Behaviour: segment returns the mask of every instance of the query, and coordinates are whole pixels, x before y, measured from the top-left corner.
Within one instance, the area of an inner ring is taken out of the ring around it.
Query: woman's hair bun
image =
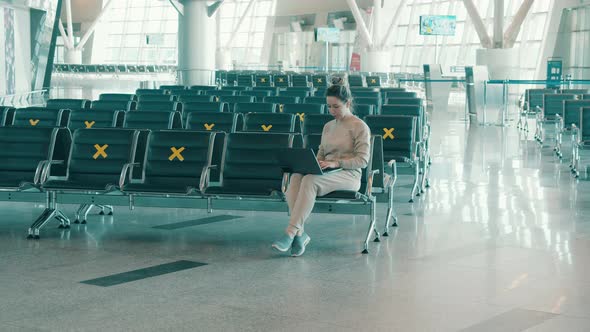
[[[331,79],[331,85],[335,85],[342,86],[346,85],[345,80],[345,78],[341,76],[332,76]]]

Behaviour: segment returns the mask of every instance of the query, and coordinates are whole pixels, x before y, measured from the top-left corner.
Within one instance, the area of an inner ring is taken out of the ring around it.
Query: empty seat
[[[278,94],[279,88],[275,87],[262,87],[256,86],[258,87],[253,87],[251,91],[270,91],[270,96],[275,96]]]
[[[254,84],[254,76],[249,74],[243,75],[245,74],[242,74],[237,76],[237,86],[250,87],[252,87]]]
[[[364,82],[364,77],[361,75],[349,75],[348,78],[348,83],[350,87],[362,87],[365,85]]]
[[[99,99],[101,101],[137,101],[137,95],[133,94],[105,93],[104,94],[100,94]]]
[[[213,90],[217,90],[218,88],[219,87],[215,86],[197,85],[195,85],[190,87],[190,90],[198,91],[202,92],[209,91]],[[202,94],[204,93],[200,93]]]
[[[186,122],[186,129],[194,130],[217,131],[222,131],[228,133],[236,132],[237,128],[243,128],[242,114],[236,113],[204,112],[192,112],[188,114]]]
[[[258,99],[262,100],[262,98],[273,95],[272,94],[272,91],[268,90],[254,90],[250,91],[244,91],[240,92],[240,96],[253,96],[257,98]]]
[[[380,87],[381,85],[381,80],[380,76],[369,75],[371,76],[366,76],[366,83],[367,87]]]
[[[187,89],[187,87],[182,85],[161,85],[160,88],[162,90],[167,90],[171,92],[173,92],[185,90]]]
[[[147,94],[149,95],[141,95],[138,97],[138,101],[141,102],[164,102],[177,101],[178,97],[174,95],[151,95]]]
[[[272,113],[276,112],[276,104],[268,103],[235,103],[233,112],[238,113],[249,113],[253,112],[260,113]]]
[[[368,115],[372,115],[376,114],[375,109],[377,108],[373,105],[361,104],[355,104],[352,109],[354,114],[361,119]]]
[[[71,139],[69,130],[62,128],[42,128],[8,127],[0,127],[0,159],[3,161],[0,164],[0,188],[6,189],[7,188],[17,189],[29,184],[35,184],[39,182],[42,171],[47,161],[62,160],[66,160],[69,153]],[[62,167],[61,175],[65,175],[65,169],[61,166],[55,166],[55,171]]]
[[[278,96],[271,96],[269,97],[264,97],[263,100],[264,103],[286,104],[295,103],[299,103],[300,98],[298,97],[292,97],[282,96],[284,97]]]
[[[562,94],[568,94],[583,95],[588,93],[588,89],[563,89],[558,91]]]
[[[564,125],[566,128],[570,128],[573,126],[580,127],[580,116],[581,108],[586,108],[590,107],[590,100],[565,100],[563,103],[563,107],[561,117],[562,115]]]
[[[70,112],[69,122],[67,126],[71,131],[81,128],[114,128],[122,125],[124,120],[125,112],[116,110],[107,111],[107,110],[102,111],[84,110],[79,110]]]
[[[219,97],[219,101],[222,102],[227,103],[229,106],[229,111],[233,113],[233,107],[235,103],[252,103],[256,102],[256,97],[252,96],[222,96],[224,97]]]
[[[305,104],[322,104],[322,105],[326,104],[326,97],[324,96],[312,96],[310,97],[306,97],[303,102]]]
[[[0,107],[0,126],[2,126],[9,125],[13,123],[13,120],[15,109],[10,107]]]
[[[380,98],[381,100],[381,93],[377,91],[352,91],[351,93],[354,99],[355,98]]]
[[[179,96],[179,102],[182,102],[183,104],[199,102],[213,102],[215,98],[215,96],[201,95],[182,95],[184,96]]]
[[[137,89],[135,93],[135,94],[139,97],[143,95],[160,95],[169,94],[169,91],[157,89]]]
[[[278,96],[283,97],[297,97],[301,100],[302,100],[306,97],[310,96],[311,94],[311,92],[307,90],[286,90],[284,91],[279,91],[279,92]]]
[[[416,92],[398,91],[393,91],[391,92],[386,92],[385,95],[385,99],[402,98],[417,98],[417,94]]]
[[[237,81],[238,74],[235,72],[227,72],[226,77],[226,79],[223,85],[232,86],[236,85]]]
[[[276,113],[249,113],[244,116],[244,124],[243,131],[248,132],[252,132],[256,131],[261,132],[269,132],[290,133],[295,131],[295,124],[298,120],[294,114]]]
[[[315,87],[327,87],[328,85],[328,76],[326,75],[313,75],[312,78],[312,86]]]
[[[141,102],[141,101],[137,103],[137,111],[167,111],[171,112],[182,111],[182,103],[174,102],[171,101],[167,102],[151,102],[153,101],[145,102]]]
[[[277,87],[289,87],[290,85],[290,76],[288,75],[281,74],[279,75],[274,75],[273,79],[274,81],[274,86]]]
[[[206,92],[205,90],[205,95],[214,96],[218,96],[216,97],[223,96],[236,96],[238,91],[234,90],[207,90]]]
[[[187,194],[200,191],[201,174],[204,168],[211,165],[214,139],[216,134],[204,132],[170,130],[172,131],[152,131],[147,137],[147,147],[143,163],[143,171],[136,168],[132,171],[142,173],[141,181],[137,183],[126,183],[122,189],[126,192],[141,192]]]
[[[398,97],[394,98],[388,98],[386,102],[386,104],[391,105],[422,105],[423,103],[423,99],[419,98],[409,97]]]
[[[113,111],[117,110],[126,111],[135,110],[137,103],[134,101],[117,101],[100,100],[96,101],[92,101],[90,109],[92,110],[101,111]]]
[[[310,77],[307,75],[293,75],[291,80],[292,82],[292,86],[295,87],[308,87],[309,85],[309,81]]]
[[[206,195],[243,196],[270,196],[275,193],[282,193],[283,172],[276,160],[275,153],[276,149],[293,147],[294,134],[262,133],[235,133],[227,135],[226,141],[226,150],[223,157],[222,165],[221,186],[210,186],[205,191]]]
[[[108,191],[118,186],[124,165],[134,162],[138,135],[138,131],[125,129],[77,129],[72,136],[72,146],[67,165],[67,174],[65,179],[54,178],[53,167],[49,178],[42,186],[47,190],[53,190]]]
[[[323,130],[325,124],[335,119],[334,117],[328,114],[310,114],[305,116],[303,124],[303,134],[305,135],[318,134],[322,134]]]
[[[70,110],[64,109],[52,109],[26,108],[24,109],[17,109],[14,114],[12,125],[15,126],[30,127],[28,126],[37,127],[65,127],[68,122]]]
[[[222,86],[220,90],[230,90],[237,91],[236,95],[240,93],[238,92],[245,91],[249,88],[245,86]]]
[[[191,112],[229,112],[229,108],[227,103],[217,102],[191,102],[184,104],[184,114]]]
[[[268,87],[272,86],[272,76],[268,74],[264,74],[262,75],[256,75],[256,86],[263,87],[265,86]]]
[[[91,101],[86,99],[48,99],[46,108],[51,109],[68,109],[72,110],[83,109],[89,108],[91,104]]]
[[[353,98],[353,106],[364,105],[371,105],[374,107],[374,111],[375,115],[380,113],[381,104],[382,100],[380,98],[376,97],[361,97],[357,98]]]
[[[283,113],[292,114],[296,115],[298,120],[295,125],[295,132],[302,132],[303,121],[305,120],[305,116],[315,114],[324,114],[325,108],[325,104],[284,104],[282,110]]]
[[[166,129],[182,129],[182,123],[180,113],[176,112],[160,112],[156,111],[146,112],[132,111],[126,113],[123,126],[125,128],[157,130]]]

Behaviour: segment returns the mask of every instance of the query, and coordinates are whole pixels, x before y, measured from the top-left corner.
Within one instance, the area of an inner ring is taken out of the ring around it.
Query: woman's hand
[[[319,164],[321,168],[321,169],[332,168],[337,168],[339,167],[339,163],[335,161],[327,161],[321,160],[320,162],[319,160]]]

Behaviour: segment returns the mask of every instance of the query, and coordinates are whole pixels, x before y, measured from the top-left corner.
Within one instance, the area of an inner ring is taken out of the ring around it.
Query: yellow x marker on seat
[[[260,81],[261,83],[265,83],[266,81],[266,79],[265,78],[261,78]]]
[[[214,123],[210,124],[205,123],[204,126],[207,131],[211,131],[212,129],[215,125]]]
[[[272,129],[272,125],[261,125],[261,126],[263,130],[263,131],[267,132],[270,131],[271,127]]]
[[[180,154],[185,150],[185,147],[182,147],[178,149],[175,148],[177,147],[171,147],[172,155],[170,155],[168,159],[171,161],[172,161],[176,158],[178,158],[179,161],[184,161],[184,157]]]
[[[279,104],[279,112],[282,113],[283,112],[284,104]]]
[[[95,123],[95,121],[89,122],[90,121],[85,121],[84,123],[87,129],[88,128],[92,128],[92,127]]]
[[[393,140],[395,138],[393,134],[394,128],[388,128],[390,129],[384,128],[383,128],[385,135],[384,133],[383,139],[385,139],[389,138]]]
[[[284,78],[278,78],[278,82],[282,82],[280,83],[284,82]]]
[[[32,126],[36,126],[40,120],[38,119],[35,120],[31,119],[30,118],[29,122]]]
[[[322,83],[324,81],[320,78],[318,78],[317,81],[318,83]]]
[[[301,122],[302,121],[303,123],[304,119],[305,113],[296,113],[297,116],[299,116]]]
[[[377,84],[376,79],[371,79],[371,83],[374,84],[376,84],[376,82]]]
[[[108,158],[107,157],[107,155],[105,151],[108,147],[108,144],[104,144],[103,146],[96,144],[94,146],[97,151],[93,156],[93,160],[94,158],[96,160],[100,155],[104,159]]]

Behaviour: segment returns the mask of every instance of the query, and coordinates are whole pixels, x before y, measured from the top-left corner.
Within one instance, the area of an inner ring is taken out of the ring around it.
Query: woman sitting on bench
[[[361,184],[361,170],[368,165],[370,154],[370,130],[364,122],[352,114],[351,109],[352,96],[349,87],[340,79],[327,89],[326,98],[329,110],[334,119],[324,126],[317,158],[322,169],[331,168],[342,168],[341,171],[329,173],[322,175],[312,175],[292,174],[286,196],[291,215],[289,223],[284,236],[272,244],[273,248],[281,252],[286,252],[291,248],[291,255],[295,257],[303,254],[311,238],[304,231],[304,225],[311,213],[317,196],[324,196],[334,191],[345,190],[358,191]]]

